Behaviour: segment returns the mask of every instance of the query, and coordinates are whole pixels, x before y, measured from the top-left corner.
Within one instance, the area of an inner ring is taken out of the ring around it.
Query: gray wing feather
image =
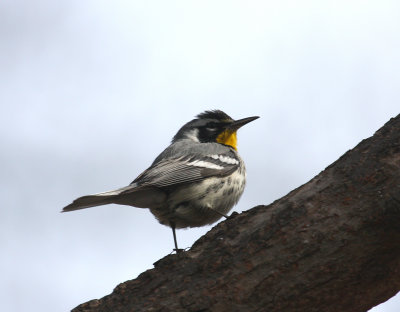
[[[83,196],[76,199],[69,205],[63,208],[62,212],[72,211],[87,208],[110,204],[115,203],[113,204],[129,205],[141,208],[149,208],[158,206],[166,200],[166,194],[162,190],[152,187],[139,187],[135,184],[133,184],[119,189],[101,193]]]
[[[239,167],[239,163],[228,163],[218,162],[218,159],[209,156],[210,154],[217,155],[225,155],[235,159],[235,152],[223,145],[210,143],[189,145],[185,140],[181,142],[174,143],[158,156],[151,166],[140,175],[128,186],[112,191],[80,197],[72,203],[64,208],[63,212],[70,211],[113,203],[148,208],[159,206],[167,198],[167,192],[163,189],[184,183],[191,183],[203,180],[212,177],[220,177],[228,175],[233,172]],[[191,157],[187,157],[188,153]]]
[[[162,188],[184,183],[191,183],[215,176],[225,176],[236,170],[239,166],[236,164],[224,164],[224,166],[217,165],[204,157],[200,162],[193,159],[183,158],[171,159],[171,158],[164,161],[161,161],[152,166],[145,171],[137,178],[132,182],[141,187],[150,186]]]

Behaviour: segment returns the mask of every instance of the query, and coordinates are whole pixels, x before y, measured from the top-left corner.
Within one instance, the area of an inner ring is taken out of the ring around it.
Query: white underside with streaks
[[[167,199],[166,205],[158,209],[154,208],[150,210],[161,223],[169,226],[171,221],[175,222],[176,228],[193,227],[198,227],[214,223],[222,217],[222,214],[226,215],[238,201],[244,191],[246,176],[245,170],[243,166],[242,170],[237,170],[229,176],[220,178],[212,177],[200,182],[181,187],[179,190],[175,190],[171,196]]]

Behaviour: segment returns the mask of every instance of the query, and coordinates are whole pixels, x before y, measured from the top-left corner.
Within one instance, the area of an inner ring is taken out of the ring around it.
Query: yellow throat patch
[[[237,136],[236,131],[230,130],[226,130],[217,136],[216,141],[217,142],[223,144],[228,145],[237,150]]]

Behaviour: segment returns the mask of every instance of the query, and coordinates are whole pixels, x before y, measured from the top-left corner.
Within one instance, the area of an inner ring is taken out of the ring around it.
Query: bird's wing
[[[164,188],[185,183],[190,183],[200,181],[212,177],[220,177],[225,176],[235,171],[239,166],[239,162],[236,158],[215,154],[216,155],[204,156],[195,158],[191,157],[169,158],[159,161],[146,170],[129,185],[119,189],[101,193],[80,197],[64,208],[63,212],[70,211],[113,203],[144,208],[150,208],[159,206],[164,202],[167,196]]]
[[[172,186],[184,183],[190,183],[200,181],[212,177],[220,177],[228,175],[236,170],[239,166],[239,160],[230,156],[216,155],[203,156],[199,158],[190,157],[170,158],[159,162],[153,165],[145,171],[132,182],[132,184],[141,187],[145,187],[147,186],[161,188]],[[124,191],[129,193],[129,190]]]

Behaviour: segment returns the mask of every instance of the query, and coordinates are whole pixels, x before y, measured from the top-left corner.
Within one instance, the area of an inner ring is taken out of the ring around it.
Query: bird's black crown
[[[189,122],[184,125],[173,138],[172,142],[175,142],[180,139],[185,139],[189,138],[195,141],[203,143],[210,142],[215,142],[218,135],[224,130],[226,125],[234,121],[232,118],[224,112],[220,110],[208,110],[197,115],[196,118]]]
[[[220,110],[208,110],[204,112],[197,115],[196,117],[199,119],[212,119],[228,121],[228,120],[231,121],[233,120],[229,115],[224,112]]]

